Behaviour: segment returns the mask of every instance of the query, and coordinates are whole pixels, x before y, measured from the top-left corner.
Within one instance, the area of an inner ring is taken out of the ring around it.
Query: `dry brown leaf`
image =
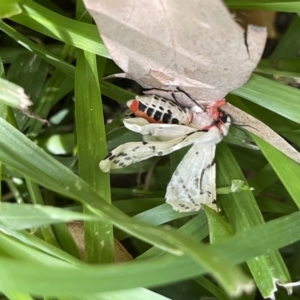
[[[224,97],[231,91],[243,85],[248,79],[259,60],[265,45],[266,33],[265,28],[249,26],[245,37],[245,32],[233,19],[227,9],[221,1],[192,0],[184,3],[180,1],[140,1],[126,0],[104,1],[84,0],[85,5],[95,21],[112,58],[129,76],[145,88],[151,88],[175,91],[177,87],[187,92],[194,100],[207,103],[218,100]],[[177,98],[182,105],[190,107],[192,103],[184,94],[178,93]],[[169,97],[171,96],[156,90],[155,94]]]
[[[268,142],[276,148],[278,149],[286,155],[299,163],[300,163],[300,153],[295,149],[280,136],[269,127],[262,122],[257,119],[234,106],[228,103],[221,109],[230,115],[234,123],[239,124],[248,124],[252,126],[248,127],[247,126],[247,130],[256,135],[260,137],[264,140]]]
[[[80,253],[81,258],[84,262],[85,260],[85,252],[84,233],[83,222],[79,221],[75,221],[73,222],[69,222],[68,221],[67,226],[75,242]],[[133,258],[120,242],[118,240],[114,239],[114,248],[115,252],[114,254],[115,262],[124,262],[131,261]]]

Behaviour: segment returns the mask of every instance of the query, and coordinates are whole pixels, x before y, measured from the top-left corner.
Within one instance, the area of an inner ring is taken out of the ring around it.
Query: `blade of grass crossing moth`
[[[110,195],[110,185],[109,174],[101,172],[98,165],[100,160],[106,156],[106,143],[104,121],[96,58],[95,54],[77,49],[77,65],[75,74],[76,122],[79,165],[79,175],[88,183],[109,203],[111,202]],[[84,222],[86,261],[96,263],[98,262],[107,263],[114,261],[114,245],[112,224],[107,219],[97,222]],[[81,21],[90,23],[92,20],[86,12],[84,7],[81,1],[77,1],[77,18],[82,17]],[[103,73],[105,66],[105,60],[103,57],[102,62],[102,69],[99,73]],[[84,208],[85,213],[90,211]]]
[[[264,223],[263,217],[260,212],[254,197],[251,191],[242,191],[237,193],[233,193],[228,195],[219,195],[218,200],[220,201],[226,215],[235,232],[239,232]],[[266,254],[248,260],[247,263],[253,277],[261,293],[265,297],[271,297],[276,289],[275,280],[280,280],[280,282],[290,282],[290,277],[285,264],[277,249],[274,251],[270,251]],[[218,186],[228,186],[233,179],[246,181],[238,165],[228,147],[225,143],[221,143],[218,147],[216,158],[217,162]],[[256,238],[251,242],[256,243]]]

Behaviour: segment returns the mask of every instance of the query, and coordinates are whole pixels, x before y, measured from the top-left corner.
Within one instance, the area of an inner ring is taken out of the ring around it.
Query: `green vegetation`
[[[3,295],[1,299],[33,299],[37,297],[65,299],[199,299],[204,296],[230,300],[239,290],[250,290],[249,294],[240,296],[236,299],[255,299],[260,293],[265,297],[272,295],[274,280],[284,283],[298,280],[300,272],[300,213],[299,164],[254,135],[252,139],[261,150],[256,150],[232,144],[229,140],[241,136],[241,132],[233,129],[231,136],[219,145],[217,151],[217,185],[219,214],[207,207],[197,213],[179,213],[163,202],[165,190],[174,169],[185,153],[186,148],[161,159],[155,158],[112,172],[112,177],[101,172],[98,165],[110,149],[125,142],[139,140],[139,136],[122,128],[124,104],[141,90],[127,80],[118,79],[102,80],[103,76],[121,72],[111,60],[95,26],[81,3],[76,9],[77,20],[67,17],[67,13],[49,1],[36,2],[16,0],[0,4],[0,28],[1,34],[0,57],[0,167],[1,186],[0,227],[0,290]],[[300,18],[295,14],[291,23],[268,58],[261,61],[248,83],[228,96],[228,101],[264,122],[299,150],[300,146],[300,93],[298,89],[300,75],[299,40]],[[229,1],[225,1],[230,9],[261,9],[294,13],[300,12],[300,1]],[[85,234],[85,262],[81,261],[78,248],[65,223],[75,220],[83,221]],[[122,242],[135,259],[126,262],[114,264],[116,240]],[[246,182],[246,188],[234,193],[227,193],[233,179]],[[25,93],[16,86],[24,88],[26,94],[34,104],[31,110],[38,118],[31,118],[24,106]],[[287,291],[280,287],[275,299],[287,299]],[[298,289],[289,299],[299,299]],[[51,127],[42,122],[40,118],[49,120]],[[105,118],[114,120],[106,125]],[[253,291],[251,277],[255,282]]]

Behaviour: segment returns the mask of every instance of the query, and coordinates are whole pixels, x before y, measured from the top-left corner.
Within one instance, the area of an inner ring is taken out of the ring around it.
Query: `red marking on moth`
[[[209,107],[209,113],[215,122],[214,124],[201,128],[204,130],[208,130],[214,126],[217,126],[220,132],[220,134],[223,134],[223,130],[222,127],[224,124],[224,123],[221,118],[224,116],[223,112],[219,110],[219,107],[226,105],[226,100],[224,99],[222,99],[215,102],[211,105]]]
[[[214,119],[212,120],[218,121],[220,117],[220,112],[218,108],[222,106],[226,105],[226,100],[224,99],[220,99],[222,100],[219,100],[215,102],[210,106],[209,107],[209,112],[211,116]]]
[[[136,117],[140,117],[145,119],[150,123],[163,123],[163,121],[157,121],[153,118],[147,115],[147,113],[139,110],[139,107],[140,101],[136,100],[138,99],[133,99],[130,104],[129,108],[135,116]]]
[[[137,112],[139,112],[139,101],[135,99],[131,101],[129,108],[134,114]]]

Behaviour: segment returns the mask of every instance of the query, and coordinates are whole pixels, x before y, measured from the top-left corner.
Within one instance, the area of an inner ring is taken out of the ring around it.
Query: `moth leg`
[[[180,92],[181,92],[187,96],[191,101],[203,111],[205,111],[205,109],[194,99],[185,91],[178,86],[175,88]]]

